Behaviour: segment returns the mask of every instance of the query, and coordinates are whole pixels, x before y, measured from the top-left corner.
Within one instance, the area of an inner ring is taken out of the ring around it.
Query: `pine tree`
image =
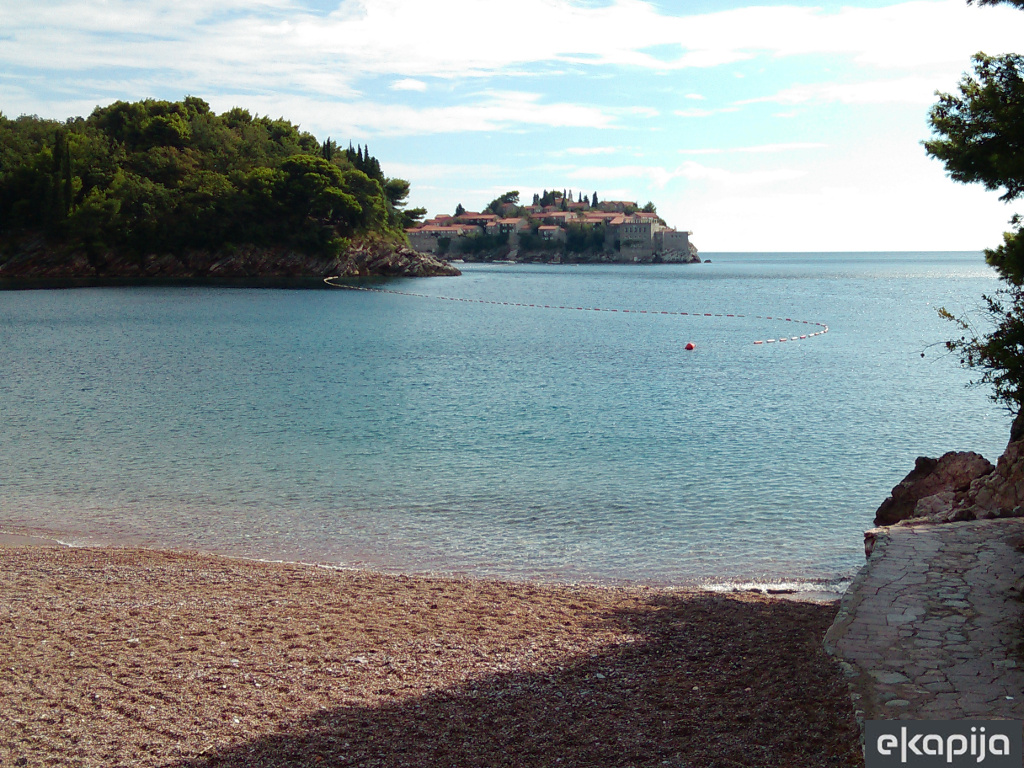
[[[64,132],[58,129],[54,135],[54,143],[52,153],[49,183],[49,194],[48,217],[50,221],[54,223],[64,220],[68,215],[70,208],[70,200],[68,195],[69,185],[67,177],[69,169],[69,154],[67,138]]]

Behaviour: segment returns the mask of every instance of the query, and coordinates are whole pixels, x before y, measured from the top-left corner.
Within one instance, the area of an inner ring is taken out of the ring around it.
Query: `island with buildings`
[[[668,226],[651,202],[640,208],[634,201],[599,201],[596,191],[592,197],[579,194],[575,202],[571,191],[545,191],[543,195],[535,194],[531,205],[520,205],[518,191],[508,192],[493,201],[481,212],[467,212],[460,204],[453,215],[437,215],[405,230],[412,248],[451,261],[500,261],[596,263],[700,263],[701,259],[689,238],[692,233]]]

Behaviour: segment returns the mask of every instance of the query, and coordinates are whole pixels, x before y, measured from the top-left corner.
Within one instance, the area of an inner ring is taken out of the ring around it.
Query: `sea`
[[[688,265],[582,265],[464,264],[462,277],[347,281],[344,288],[301,290],[203,287],[134,287],[0,292],[0,532],[53,536],[66,544],[158,547],[389,572],[546,582],[840,593],[864,561],[863,536],[878,506],[921,457],[968,449],[995,461],[1007,443],[1011,417],[942,344],[959,331],[937,313],[942,307],[985,328],[981,297],[999,288],[981,253],[703,253],[708,263]]]

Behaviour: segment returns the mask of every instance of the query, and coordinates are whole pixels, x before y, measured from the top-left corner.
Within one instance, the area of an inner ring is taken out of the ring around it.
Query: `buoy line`
[[[432,295],[387,289],[348,285],[340,285],[330,281],[341,279],[338,275],[324,278],[325,284],[335,288],[351,290],[457,302],[528,308],[637,314],[701,317],[741,318],[787,322],[802,325],[815,326],[821,329],[814,332],[795,336],[757,340],[753,344],[760,345],[802,340],[823,335],[829,331],[829,327],[823,323],[782,317],[716,313],[654,310],[637,310],[609,308],[511,302]]]

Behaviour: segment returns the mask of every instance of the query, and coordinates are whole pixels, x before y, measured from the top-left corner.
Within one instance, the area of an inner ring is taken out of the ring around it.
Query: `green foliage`
[[[507,245],[509,240],[508,234],[484,235],[472,235],[459,239],[459,252],[467,254],[476,254],[485,251],[497,249]]]
[[[1024,0],[978,0],[978,5],[995,5],[1003,3],[1016,6],[1020,8],[1024,8]],[[967,0],[968,4],[972,4],[973,0]]]
[[[603,250],[605,241],[605,230],[603,225],[595,225],[584,223],[570,223],[567,228],[566,242],[565,246],[567,251],[577,253],[592,250]]]
[[[1024,402],[1024,289],[1017,285],[1009,284],[1000,289],[995,296],[983,296],[985,320],[995,328],[990,333],[980,333],[972,322],[963,317],[955,317],[945,309],[938,311],[941,316],[957,325],[962,334],[959,338],[945,342],[947,349],[960,356],[961,365],[982,370],[981,378],[974,384],[992,386],[992,399],[1004,405],[1013,413],[1019,413]]]
[[[521,231],[518,235],[519,250],[524,253],[551,249],[552,244],[541,236],[535,231]]]
[[[1024,193],[1024,79],[1021,74],[1024,57],[1014,54],[994,57],[979,53],[974,56],[974,75],[965,75],[959,83],[960,95],[939,93],[939,101],[929,113],[932,130],[941,137],[924,142],[927,152],[943,162],[952,178],[961,182],[979,182],[989,190],[1005,189],[1002,200],[1012,200]]]
[[[542,206],[550,206],[560,204],[563,197],[562,193],[552,190],[553,191],[544,190],[540,198],[539,204]]]
[[[939,100],[930,113],[930,124],[936,136],[924,144],[927,152],[944,163],[947,171],[954,180],[965,183],[980,183],[990,190],[1004,190],[1000,198],[1006,202],[1020,197],[1024,191],[1024,57],[1015,53],[993,57],[978,52],[973,58],[975,73],[964,75],[959,84],[959,94],[938,94]],[[964,317],[957,318],[943,308],[940,315],[956,324],[961,332],[960,338],[946,342],[947,349],[959,355],[961,364],[983,371],[978,383],[992,386],[992,398],[1018,414],[1024,402],[1024,234],[1019,216],[1014,216],[1011,223],[1015,229],[1004,234],[1002,245],[985,251],[985,258],[997,271],[1004,285],[994,296],[984,296],[986,325],[994,329],[985,333]],[[1012,4],[1024,7],[1024,0],[1012,0]],[[993,4],[1000,0],[981,0],[981,4]]]
[[[1019,216],[1014,216],[1011,221],[1015,230],[1003,233],[1003,243],[995,249],[986,249],[984,253],[987,262],[996,269],[1002,279],[1011,284],[1017,286],[1024,285],[1024,233],[1021,226],[1021,220]]]
[[[401,224],[403,229],[417,227],[422,223],[427,213],[427,209],[423,207],[418,207],[407,209],[401,212]]]
[[[489,212],[499,216],[504,215],[505,208],[510,205],[514,206],[518,206],[519,202],[519,191],[509,191],[491,201],[483,212]]]
[[[24,116],[13,121],[0,114],[0,238],[16,237],[23,232],[40,232],[71,247],[122,249],[131,252],[178,252],[187,248],[221,249],[228,243],[294,247],[314,254],[335,255],[350,237],[378,233],[400,239],[402,228],[426,215],[424,209],[403,210],[410,191],[407,180],[385,178],[377,160],[365,149],[341,151],[331,139],[322,142],[286,120],[255,116],[237,107],[217,116],[201,98],[187,97],[179,102],[156,101],[120,102],[96,109],[89,117],[59,122]]]

